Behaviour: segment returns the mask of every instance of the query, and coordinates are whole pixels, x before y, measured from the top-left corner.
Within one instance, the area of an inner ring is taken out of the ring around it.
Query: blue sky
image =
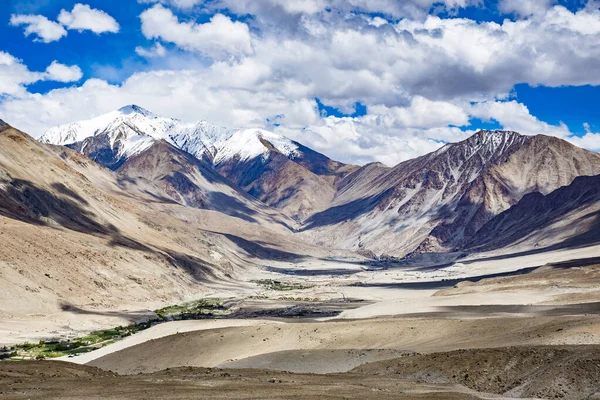
[[[36,136],[51,126],[86,119],[135,102],[157,113],[188,120],[206,119],[222,126],[270,128],[343,161],[363,163],[376,160],[391,164],[431,151],[444,142],[461,140],[478,129],[506,128],[529,134],[541,133],[558,136],[593,150],[600,150],[600,118],[597,112],[600,78],[600,3],[592,0],[504,0],[384,1],[305,0],[300,2],[233,0],[11,0],[0,3],[0,81],[0,117]],[[28,27],[37,32],[25,36]]]

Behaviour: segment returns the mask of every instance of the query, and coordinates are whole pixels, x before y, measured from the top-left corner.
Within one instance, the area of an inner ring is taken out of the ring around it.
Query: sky
[[[230,128],[266,128],[300,142],[339,161],[360,164],[377,161],[390,165],[436,150],[445,143],[460,141],[480,129],[507,129],[529,135],[542,134],[556,136],[593,151],[600,151],[600,0],[104,0],[0,0],[0,118],[37,138],[51,126],[88,119],[133,103],[155,113],[188,121],[204,120]]]

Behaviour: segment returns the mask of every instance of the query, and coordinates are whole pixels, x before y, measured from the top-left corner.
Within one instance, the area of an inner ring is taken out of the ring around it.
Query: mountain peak
[[[514,150],[525,143],[529,141],[531,137],[523,135],[517,132],[504,130],[481,130],[476,133],[465,140],[454,145],[461,147],[465,146],[472,151],[488,155],[489,156],[502,154],[508,151]]]
[[[1,118],[0,120],[0,127],[8,126],[7,122],[6,124]]]
[[[504,130],[480,130],[474,134],[471,138],[481,139],[485,142],[490,141],[496,141],[508,139],[513,140],[517,138],[526,137],[526,136],[514,131]]]
[[[146,109],[137,105],[133,104],[119,108],[121,109],[117,110],[122,114],[134,114],[134,113],[143,115],[144,116],[153,116],[154,114]]]
[[[474,135],[478,135],[482,136],[486,135],[499,136],[525,136],[515,131],[505,130],[495,129],[497,130],[487,130],[483,129],[485,130],[480,130]]]

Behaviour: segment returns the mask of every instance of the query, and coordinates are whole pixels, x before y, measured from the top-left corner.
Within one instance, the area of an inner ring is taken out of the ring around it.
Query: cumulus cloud
[[[60,24],[56,23],[41,15],[12,15],[9,23],[13,26],[25,26],[24,33],[26,37],[32,34],[36,35],[36,41],[47,43],[60,40],[63,37],[67,35],[67,31]]]
[[[369,114],[380,115],[380,124],[384,125],[388,127],[409,128],[420,128],[424,129],[450,125],[459,126],[469,125],[469,116],[465,110],[458,106],[447,102],[437,101],[432,101],[420,96],[414,96],[409,107],[393,107],[389,108],[381,105],[369,107]]]
[[[26,95],[25,90],[23,85],[29,84],[39,80],[39,76],[28,69],[20,60],[5,52],[0,51],[0,96],[7,95],[13,96],[22,95]]]
[[[136,47],[135,52],[140,56],[146,58],[164,57],[167,53],[166,48],[157,42],[153,47],[149,48],[145,48],[140,46]]]
[[[143,4],[152,4],[159,3],[176,7],[182,9],[186,10],[192,8],[196,6],[204,3],[204,0],[138,0],[138,3]]]
[[[63,9],[58,16],[58,21],[70,30],[78,30],[80,31],[89,30],[97,34],[106,33],[104,32],[116,33],[120,31],[120,26],[114,18],[102,10],[93,9],[88,5],[77,3],[70,12]]]
[[[557,0],[500,0],[498,3],[498,8],[500,12],[507,14],[514,14],[523,17],[528,17],[532,15],[541,14],[547,11],[551,6],[557,2]]]
[[[76,65],[72,66],[68,66],[60,63],[54,60],[46,69],[46,74],[45,79],[64,83],[69,82],[75,82],[80,80],[83,76],[81,69]]]
[[[27,92],[25,87],[30,84],[44,80],[62,82],[72,82],[80,80],[83,75],[81,69],[77,66],[68,66],[55,61],[47,67],[45,72],[38,72],[30,71],[26,65],[20,60],[8,53],[0,51],[0,98],[7,95],[9,99],[4,101],[18,101],[24,97],[33,96]],[[18,115],[23,115],[19,111]]]
[[[572,136],[566,139],[575,145],[581,147],[596,151],[600,151],[600,132],[592,132],[588,125],[586,128],[586,134],[580,137]]]
[[[333,0],[294,2],[271,0],[257,2],[235,1],[235,14],[252,13],[254,18],[245,19],[253,27],[218,13],[208,22],[200,23],[178,17],[163,5],[155,4],[140,15],[143,35],[155,43],[136,48],[137,55],[151,59],[147,64],[160,69],[134,74],[117,86],[98,79],[88,80],[80,86],[54,90],[44,95],[32,95],[22,90],[27,74],[15,81],[18,94],[0,104],[0,114],[34,115],[38,118],[11,119],[33,134],[40,135],[48,126],[89,118],[116,108],[115,98],[124,104],[136,103],[161,114],[188,120],[206,119],[217,124],[233,127],[268,127],[342,161],[358,163],[380,161],[390,165],[435,150],[447,142],[462,140],[478,128],[469,124],[473,118],[497,122],[505,128],[528,134],[542,133],[562,137],[594,149],[598,137],[591,131],[583,138],[575,138],[565,124],[551,125],[533,116],[525,105],[509,96],[516,83],[550,86],[600,84],[600,76],[594,72],[600,67],[600,10],[588,7],[574,13],[557,5],[524,20],[506,20],[501,23],[479,22],[464,18],[443,18],[433,15],[397,20],[345,11],[350,3],[358,10],[377,10],[384,15],[399,14],[409,4],[423,8],[431,7],[433,2],[417,0],[407,2],[351,0],[337,3]],[[367,114],[356,118],[324,117],[319,111],[316,100],[350,114],[358,101],[367,106]],[[457,8],[478,2],[445,1],[445,8]],[[280,15],[293,24],[284,29],[280,26]],[[168,42],[181,50],[167,52],[163,44]],[[219,0],[195,5],[206,7],[227,1]],[[326,13],[320,9],[324,7],[337,7]],[[263,23],[261,18],[272,18],[270,23]]]
[[[396,18],[412,18],[425,16],[432,8],[436,8],[440,11],[454,12],[463,7],[483,4],[483,0],[374,0],[298,0],[294,1],[282,0],[263,0],[259,1],[249,0],[214,0],[210,1],[196,0],[137,0],[141,3],[160,3],[186,9],[197,5],[201,5],[214,10],[227,9],[237,14],[244,15],[248,14],[264,18],[277,19],[281,20],[281,14],[293,15],[302,14],[313,14],[327,12],[327,10],[334,10],[344,12],[352,12],[379,13]]]
[[[230,55],[237,56],[248,55],[252,53],[252,47],[249,27],[244,23],[237,21],[233,21],[227,16],[220,14],[214,15],[208,23],[198,24],[194,22],[180,22],[171,10],[160,5],[157,5],[145,11],[140,16],[142,23],[142,32],[147,39],[161,39],[175,44],[184,50],[196,51],[215,58],[225,58]]]
[[[116,33],[120,31],[120,26],[115,19],[103,11],[92,8],[88,5],[77,3],[71,12],[67,11],[63,9],[58,16],[58,22],[51,21],[46,17],[42,15],[12,15],[10,21],[10,26],[25,26],[24,34],[27,36],[33,34],[37,35],[35,41],[47,43],[57,41],[64,37],[68,34],[66,29],[79,31],[90,30],[97,34],[108,32]]]

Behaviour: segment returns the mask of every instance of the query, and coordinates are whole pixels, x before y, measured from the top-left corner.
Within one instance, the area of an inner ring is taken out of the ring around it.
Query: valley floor
[[[467,259],[434,268],[415,263],[369,265],[350,260],[305,260],[295,264],[273,261],[258,270],[248,270],[247,282],[239,288],[213,286],[209,295],[226,299],[231,312],[219,319],[177,321],[162,323],[95,351],[54,362],[0,363],[0,399],[42,398],[47,399],[95,398],[136,399],[152,397],[169,398],[423,398],[563,398],[584,399],[600,397],[600,260],[593,257],[600,249],[588,248],[561,252],[523,255],[512,258],[492,254],[478,260]],[[80,310],[60,316],[70,321],[81,319],[81,328],[98,322],[115,324],[123,315]],[[29,323],[23,319],[21,335],[2,321],[2,339],[20,340]]]

